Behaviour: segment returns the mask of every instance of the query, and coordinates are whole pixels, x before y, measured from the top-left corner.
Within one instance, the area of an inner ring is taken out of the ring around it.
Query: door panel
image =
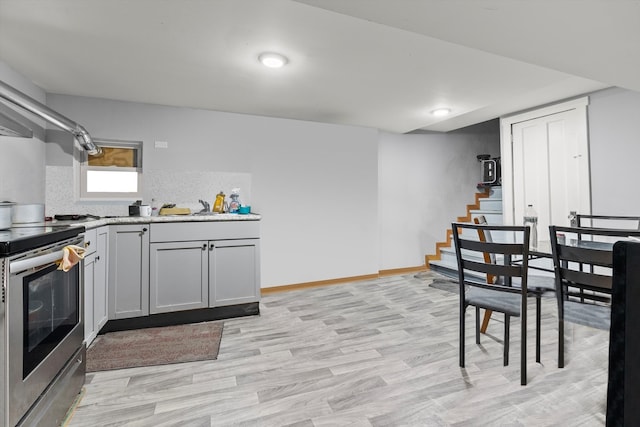
[[[153,314],[207,307],[209,302],[208,291],[208,258],[206,241],[194,241],[192,242],[176,242],[152,243],[150,251],[150,313]]]
[[[259,243],[259,239],[243,239],[239,240],[218,241],[210,242],[209,265],[209,284],[210,306],[214,307],[255,302],[259,301],[260,297]]]

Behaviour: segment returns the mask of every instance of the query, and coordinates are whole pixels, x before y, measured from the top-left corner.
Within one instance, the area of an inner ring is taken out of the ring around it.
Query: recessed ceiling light
[[[432,111],[431,110],[431,114],[437,117],[443,117],[448,115],[451,113],[451,109],[447,108],[440,108]]]
[[[286,57],[280,54],[271,52],[267,52],[259,55],[258,60],[265,66],[271,68],[280,68],[287,64],[288,60]]]

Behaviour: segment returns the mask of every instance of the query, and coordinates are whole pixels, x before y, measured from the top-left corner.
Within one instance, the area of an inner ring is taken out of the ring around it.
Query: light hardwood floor
[[[574,324],[567,327],[567,367],[557,369],[557,321],[554,298],[543,299],[543,327],[542,364],[535,364],[533,328],[530,333],[528,386],[519,385],[519,320],[512,319],[510,366],[502,367],[502,317],[495,315],[480,347],[474,343],[473,310],[468,309],[466,368],[458,367],[458,295],[429,286],[436,273],[429,273],[418,278],[409,275],[267,295],[262,299],[260,316],[226,320],[218,360],[94,373],[87,376],[86,392],[68,426],[347,426],[604,426],[607,382],[608,333]],[[534,324],[533,310],[529,310],[529,326]]]

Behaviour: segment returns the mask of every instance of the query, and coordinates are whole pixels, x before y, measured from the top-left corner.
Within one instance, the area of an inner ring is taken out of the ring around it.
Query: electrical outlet
[[[155,148],[168,148],[168,142],[166,141],[155,141]]]

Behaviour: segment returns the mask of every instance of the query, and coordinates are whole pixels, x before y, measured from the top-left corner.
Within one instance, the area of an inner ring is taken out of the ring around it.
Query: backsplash
[[[186,207],[194,211],[202,210],[199,199],[206,201],[212,206],[217,192],[222,191],[228,196],[232,188],[240,188],[240,199],[243,204],[251,204],[251,174],[247,173],[214,172],[206,171],[152,171],[144,171],[143,182],[143,202],[150,205],[153,198],[160,204],[167,203],[174,203],[179,207]],[[128,216],[128,206],[132,202],[126,201],[75,201],[74,192],[75,181],[74,174],[74,168],[70,166],[46,166],[46,182],[45,215],[50,216],[57,214],[91,214],[99,216]]]

